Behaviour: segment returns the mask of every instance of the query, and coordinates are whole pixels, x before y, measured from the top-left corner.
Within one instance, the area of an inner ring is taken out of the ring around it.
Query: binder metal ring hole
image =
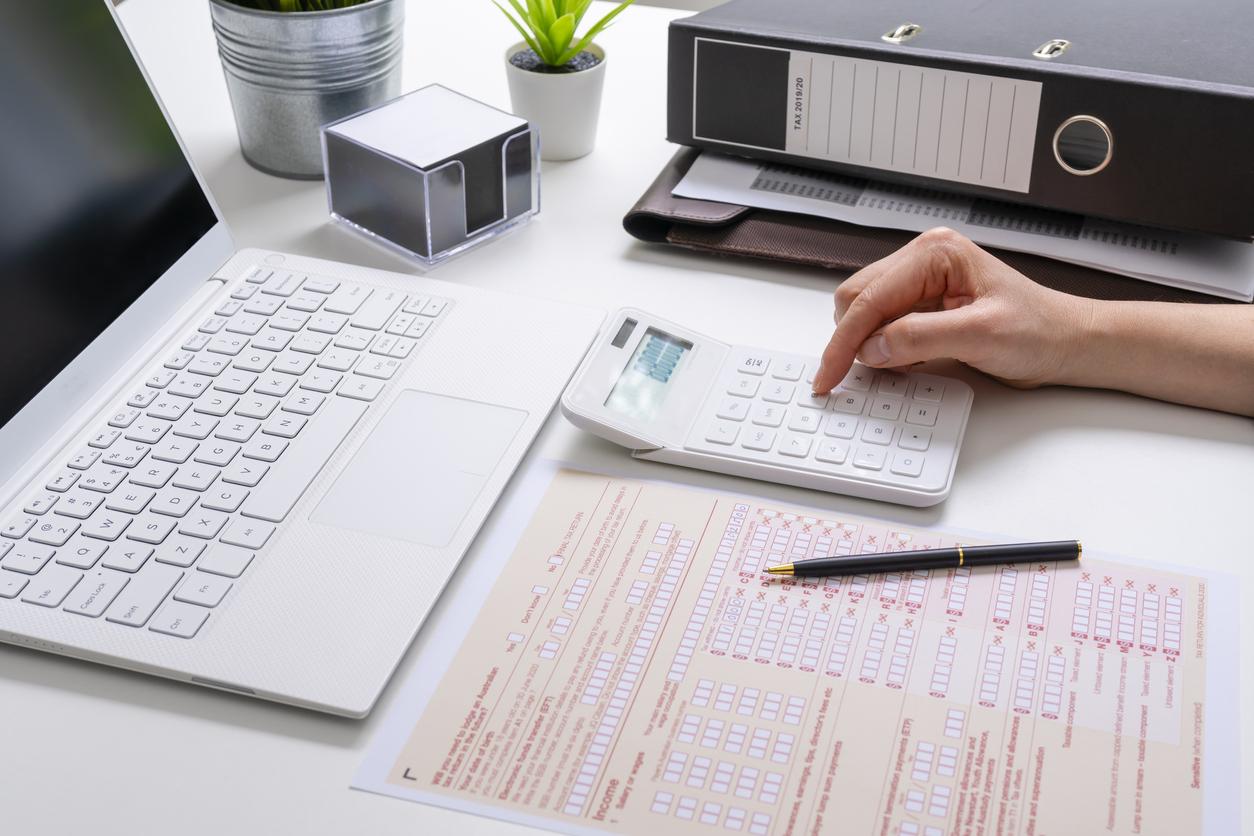
[[[1032,53],[1034,57],[1044,60],[1051,60],[1060,56],[1070,47],[1070,42],[1064,39],[1052,39],[1042,44],[1036,49]]]
[[[1109,128],[1102,120],[1090,115],[1076,115],[1065,120],[1054,133],[1053,148],[1056,161],[1066,172],[1080,176],[1093,175],[1103,170],[1110,162],[1113,155],[1113,136]]]
[[[886,42],[894,44],[900,44],[909,40],[919,34],[922,30],[922,26],[914,23],[906,23],[896,27],[882,35],[881,39]]]

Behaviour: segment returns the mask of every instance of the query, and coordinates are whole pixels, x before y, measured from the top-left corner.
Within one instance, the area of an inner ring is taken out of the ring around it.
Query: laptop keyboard
[[[243,579],[279,526],[359,419],[413,356],[452,304],[450,300],[265,268],[254,268],[224,302],[141,380],[85,445],[52,471],[0,529],[0,606],[38,606],[182,639],[192,639]]]

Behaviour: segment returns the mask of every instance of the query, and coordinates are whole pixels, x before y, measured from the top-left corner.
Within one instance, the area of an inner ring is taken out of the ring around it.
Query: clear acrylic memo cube
[[[429,85],[374,108],[324,126],[322,135],[329,208],[332,217],[374,240],[430,266],[519,225],[539,210],[539,135],[527,121],[439,85]]]

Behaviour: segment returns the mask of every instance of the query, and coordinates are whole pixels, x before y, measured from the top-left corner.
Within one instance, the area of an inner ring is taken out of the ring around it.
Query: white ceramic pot
[[[539,128],[541,156],[543,160],[555,161],[576,159],[588,155],[594,149],[605,71],[606,55],[603,49],[595,44],[587,48],[601,60],[591,69],[572,73],[541,73],[520,69],[510,62],[510,57],[528,47],[525,43],[518,43],[506,51],[505,60],[513,111]]]

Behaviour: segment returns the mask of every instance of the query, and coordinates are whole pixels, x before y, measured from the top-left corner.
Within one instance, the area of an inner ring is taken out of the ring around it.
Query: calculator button
[[[763,356],[755,355],[745,355],[736,366],[741,373],[758,376],[764,375],[768,369],[770,364],[769,359]]]
[[[873,444],[882,445],[887,445],[891,443],[895,428],[895,424],[879,420],[872,419],[867,421],[862,434],[862,440]]]
[[[932,434],[930,430],[912,430],[904,429],[898,442],[898,446],[904,450],[919,451],[924,451],[928,449]]]
[[[809,408],[822,410],[827,408],[830,400],[830,396],[824,395],[820,396],[816,396],[806,389],[797,394],[796,405]]]
[[[823,440],[818,444],[818,448],[816,452],[816,458],[818,461],[840,465],[844,463],[848,456],[849,447],[845,442],[834,440]]]
[[[788,383],[768,383],[763,391],[762,399],[770,402],[783,404],[791,402],[796,392],[796,385]]]
[[[800,379],[805,367],[803,362],[794,360],[777,361],[772,372],[772,377],[783,380],[796,381]]]
[[[882,448],[870,446],[862,446],[854,457],[853,464],[857,467],[870,470],[882,470],[885,460],[885,454]]]
[[[752,422],[757,425],[771,427],[780,427],[786,416],[787,412],[783,407],[769,404],[759,404],[754,407],[752,418]]]
[[[906,418],[907,423],[919,425],[934,426],[937,419],[938,407],[930,404],[916,402],[912,402],[907,413]]]
[[[799,458],[804,458],[808,456],[812,445],[812,441],[810,437],[794,433],[785,433],[781,441],[778,452],[782,455]]]
[[[866,396],[858,392],[851,392],[845,391],[837,393],[833,398],[833,405],[836,411],[853,414],[860,414],[863,410],[866,403]]]
[[[855,434],[858,422],[857,419],[853,418],[836,415],[832,415],[827,418],[824,428],[825,435],[836,438],[847,439],[852,439]]]
[[[870,369],[865,367],[855,366],[846,376],[839,385],[842,389],[857,391],[870,391],[873,373]]]
[[[882,394],[896,396],[900,397],[905,395],[908,383],[908,378],[904,375],[896,373],[882,373],[879,380],[878,387],[878,392]]]
[[[942,400],[945,387],[943,383],[929,379],[925,379],[917,381],[915,389],[914,396],[917,400],[938,403]]]
[[[744,398],[751,398],[756,395],[760,385],[759,381],[751,377],[738,377],[728,389],[728,394]]]
[[[793,431],[813,434],[818,430],[822,417],[821,413],[811,410],[797,410],[794,411],[788,424],[788,428]]]
[[[921,474],[924,460],[922,455],[914,453],[908,453],[898,452],[894,456],[891,468],[892,472],[898,474],[907,476],[916,477]]]
[[[716,444],[729,445],[734,444],[739,432],[739,426],[725,421],[716,421],[711,426],[706,436],[706,441]]]
[[[761,451],[769,451],[773,445],[775,440],[776,434],[773,430],[758,429],[748,431],[741,446],[747,449]]]
[[[902,409],[902,401],[894,398],[877,398],[872,401],[871,409],[868,414],[874,418],[893,421],[899,419]]]
[[[730,397],[725,399],[716,414],[718,418],[734,421],[742,421],[747,417],[749,409],[750,402],[742,398]]]

